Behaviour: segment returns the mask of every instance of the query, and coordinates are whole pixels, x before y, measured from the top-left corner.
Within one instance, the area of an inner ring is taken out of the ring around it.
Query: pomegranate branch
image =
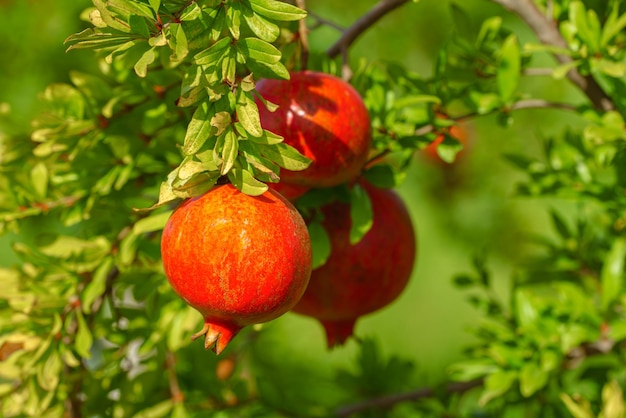
[[[534,32],[542,43],[560,48],[568,48],[568,44],[559,31],[556,25],[546,16],[539,10],[532,0],[491,0],[519,16]],[[575,69],[571,69],[567,75],[568,79],[582,91],[589,99],[598,110],[609,111],[615,108],[614,104],[611,99],[591,75],[585,76]],[[561,54],[554,54],[554,56],[559,63],[566,64],[573,62],[573,58],[569,56]]]

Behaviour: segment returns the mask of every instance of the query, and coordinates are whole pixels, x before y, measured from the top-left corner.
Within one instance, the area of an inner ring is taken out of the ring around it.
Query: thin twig
[[[169,384],[171,399],[174,404],[179,403],[184,401],[185,397],[183,392],[181,391],[176,370],[176,358],[173,352],[168,350],[166,354],[166,367]]]
[[[311,30],[321,26],[328,26],[341,32],[344,32],[346,29],[342,26],[333,21],[332,21],[309,10],[307,12],[309,16],[315,20],[315,24],[308,28]]]
[[[340,39],[327,50],[327,55],[331,58],[335,57],[345,50],[366,30],[386,14],[409,1],[410,0],[381,0],[371,8],[367,13],[360,18],[352,25],[344,31]]]
[[[519,15],[534,32],[542,43],[561,48],[569,48],[567,42],[562,36],[554,22],[546,17],[537,7],[532,0],[490,0]],[[589,99],[597,109],[605,111],[613,110],[615,107],[611,99],[591,75],[584,76],[575,69],[571,69],[567,75],[570,81],[586,94]],[[553,54],[559,63],[566,64],[573,62],[573,58],[567,55],[559,54]]]
[[[354,404],[342,406],[335,410],[335,415],[342,418],[347,417],[360,412],[374,408],[388,408],[400,402],[409,401],[415,401],[421,399],[435,396],[437,392],[434,388],[425,387],[413,391],[402,393],[387,395],[369,399]],[[462,393],[474,388],[481,386],[483,382],[482,378],[465,382],[454,382],[447,385],[445,391],[447,394]]]

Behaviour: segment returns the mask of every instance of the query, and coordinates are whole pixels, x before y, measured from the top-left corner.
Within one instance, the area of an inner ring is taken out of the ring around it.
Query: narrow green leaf
[[[95,14],[93,18],[90,16],[91,19],[100,19],[108,26],[112,28],[126,33],[130,32],[130,28],[128,24],[122,20],[114,16],[114,15],[108,7],[109,1],[105,2],[104,0],[93,0],[93,3],[97,10]]]
[[[619,383],[615,380],[611,380],[605,384],[602,390],[602,410],[598,418],[623,418],[626,414],[626,408],[624,402],[624,396],[623,391]]]
[[[236,134],[233,129],[228,129],[224,134],[224,138],[223,147],[220,153],[223,161],[220,172],[221,175],[226,175],[232,168],[237,158],[238,154],[238,139]]]
[[[350,190],[350,214],[351,218],[350,243],[353,245],[357,244],[371,228],[373,224],[373,210],[370,198],[367,192],[361,185],[357,183]]]
[[[139,35],[144,38],[148,39],[150,36],[150,31],[147,23],[145,18],[132,14],[129,18],[129,23],[131,32]]]
[[[210,110],[210,105],[206,102],[202,102],[198,108],[196,109],[188,126],[182,148],[183,155],[192,155],[198,152],[207,140],[214,135],[213,127],[208,117]]]
[[[182,61],[187,55],[189,51],[188,47],[188,43],[186,35],[181,24],[171,24],[169,27],[170,35],[169,40],[169,44],[174,53],[171,57],[171,60],[176,61]]]
[[[602,47],[606,47],[613,39],[616,36],[623,31],[626,26],[626,13],[619,15],[619,2],[615,1],[611,12],[603,28],[600,43]]]
[[[485,380],[483,392],[478,402],[480,406],[484,406],[491,400],[502,395],[509,390],[517,379],[517,374],[515,371],[499,370],[487,376]]]
[[[564,219],[555,210],[551,210],[550,213],[552,220],[553,225],[560,236],[564,239],[568,239],[572,237],[572,235]]]
[[[331,244],[329,236],[325,229],[319,221],[314,221],[307,224],[312,247],[312,268],[315,269],[325,264],[331,252]]]
[[[168,399],[148,408],[144,409],[137,413],[132,416],[132,418],[161,418],[169,416],[174,404],[172,399]]]
[[[94,271],[92,279],[84,289],[81,295],[81,305],[84,313],[90,314],[93,302],[105,292],[106,286],[106,279],[113,266],[113,259],[110,257],[106,257],[99,267]]]
[[[241,2],[231,2],[226,14],[227,18],[227,25],[230,33],[233,39],[238,40],[240,37],[241,15]]]
[[[231,42],[231,39],[227,37],[221,39],[214,44],[208,48],[204,50],[199,52],[194,56],[194,60],[195,64],[200,65],[215,65],[221,58],[229,50],[229,46]]]
[[[50,354],[44,363],[39,363],[37,374],[37,382],[42,389],[46,391],[54,391],[59,383],[59,376],[61,375],[62,363],[59,353],[55,350],[51,350]]]
[[[155,14],[158,14],[161,4],[161,0],[149,0],[149,3]]]
[[[294,148],[282,142],[276,144],[270,145],[256,144],[257,149],[260,151],[260,154],[266,157],[281,167],[293,171],[300,171],[306,169],[311,164],[311,160],[301,154]]]
[[[273,20],[284,21],[293,21],[302,19],[307,15],[306,11],[284,2],[273,0],[248,0],[251,8],[260,15]]]
[[[248,133],[254,137],[263,137],[264,131],[261,126],[259,111],[257,106],[250,92],[246,92],[240,89],[237,95],[236,110],[237,118],[247,133]]]
[[[280,30],[279,26],[267,20],[260,15],[255,13],[249,8],[244,6],[242,10],[242,15],[246,24],[255,35],[265,41],[270,42],[274,42],[280,36]]]
[[[497,71],[497,80],[498,88],[502,101],[506,102],[512,99],[520,80],[521,62],[520,48],[516,34],[510,34],[505,40],[502,45],[500,52],[500,58]]]
[[[281,54],[279,50],[271,44],[258,38],[249,37],[240,40],[236,44],[241,54],[248,59],[264,63],[269,65],[278,63],[281,58]]]
[[[549,374],[542,369],[539,365],[531,361],[524,363],[520,371],[520,391],[523,396],[527,398],[531,396],[546,385],[548,380]]]
[[[133,226],[132,233],[138,235],[151,232],[158,231],[163,229],[167,221],[171,215],[171,211],[167,211],[156,214],[153,214],[137,221]]]
[[[595,416],[589,403],[589,402],[583,399],[578,402],[574,401],[570,396],[565,393],[561,393],[560,396],[561,401],[564,403],[569,413],[572,414],[573,418],[595,418]]]
[[[250,172],[234,166],[228,173],[228,178],[234,186],[242,192],[252,196],[257,196],[267,192],[268,186],[254,178]]]
[[[78,310],[74,312],[76,312],[76,316],[78,328],[75,340],[75,349],[78,354],[83,358],[89,359],[91,356],[91,349],[93,342],[93,337],[91,331],[88,326],[84,318],[82,311]]]
[[[195,0],[192,4],[191,4],[181,13],[180,18],[181,21],[186,22],[192,21],[197,19],[201,17],[202,15],[202,10],[198,4]]]
[[[222,77],[223,81],[230,85],[234,84],[236,80],[236,70],[237,68],[236,55],[235,51],[231,51],[228,55],[223,58],[222,63]]]
[[[603,267],[601,273],[601,279],[602,289],[601,304],[603,309],[607,309],[611,304],[619,295],[623,287],[624,275],[624,265],[626,254],[626,240],[622,238],[616,238],[613,243],[611,249],[605,258]]]
[[[30,176],[31,181],[38,198],[43,199],[47,196],[47,192],[49,180],[49,176],[48,169],[44,162],[39,162],[31,169]]]
[[[153,47],[144,52],[134,66],[134,70],[137,75],[142,78],[147,75],[148,66],[154,62],[156,58],[155,48]]]
[[[254,137],[250,135],[246,135],[246,139],[247,139],[256,143],[269,145],[273,144],[277,144],[283,142],[284,138],[269,131],[264,130],[262,135],[259,137]],[[243,133],[241,132],[247,133],[243,127],[240,123],[236,123],[235,127],[238,132]]]

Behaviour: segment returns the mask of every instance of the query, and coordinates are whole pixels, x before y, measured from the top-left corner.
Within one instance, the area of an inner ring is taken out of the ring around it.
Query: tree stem
[[[339,40],[328,49],[326,53],[330,58],[334,58],[343,51],[347,50],[350,45],[366,30],[381,18],[388,13],[409,1],[410,0],[380,0],[377,4],[372,7],[369,11],[355,22],[355,23],[345,30]]]

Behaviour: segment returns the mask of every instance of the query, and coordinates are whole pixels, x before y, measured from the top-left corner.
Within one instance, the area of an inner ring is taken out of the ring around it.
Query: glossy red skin
[[[301,297],[309,281],[311,269],[311,247],[306,224],[293,205],[278,193],[270,190],[258,197],[246,195],[230,184],[215,187],[203,195],[185,202],[173,212],[162,233],[161,250],[165,273],[173,289],[187,303],[199,311],[205,319],[205,329],[195,336],[207,334],[205,344],[219,354],[239,330],[245,326],[275,319],[291,309]]]
[[[366,189],[371,200],[373,209],[373,224],[369,232],[355,246],[349,243],[350,224],[350,205],[340,202],[335,202],[322,208],[324,217],[323,225],[328,233],[331,241],[331,254],[326,263],[312,272],[310,283],[303,297],[294,308],[294,312],[313,317],[319,320],[325,328],[329,348],[342,343],[351,335],[357,318],[387,306],[401,294],[410,279],[416,256],[416,239],[413,226],[408,212],[401,198],[392,190],[380,189],[367,185]]]
[[[281,170],[281,182],[311,187],[329,187],[354,181],[360,173],[366,161],[372,138],[369,114],[359,94],[350,84],[335,76],[319,72],[305,71],[291,73],[290,80],[261,79],[256,86],[256,90],[267,100],[280,106],[275,112],[271,112],[257,99],[262,127],[284,137],[284,141],[312,160],[311,166],[302,171]]]

